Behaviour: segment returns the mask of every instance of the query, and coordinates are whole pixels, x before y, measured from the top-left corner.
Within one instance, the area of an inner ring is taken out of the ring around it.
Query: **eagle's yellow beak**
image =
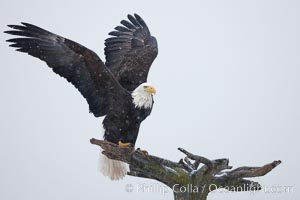
[[[149,86],[144,90],[147,91],[148,93],[155,94],[156,94],[156,91],[154,87],[150,86]]]

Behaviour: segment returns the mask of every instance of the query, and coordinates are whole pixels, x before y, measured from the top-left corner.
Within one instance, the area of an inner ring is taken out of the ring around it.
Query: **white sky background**
[[[84,199],[94,200],[105,199],[173,199],[171,191],[166,194],[155,192],[137,192],[137,185],[145,183],[148,187],[158,182],[131,177],[118,182],[112,182],[97,172],[97,165],[99,149],[88,142],[91,137],[102,138],[101,120],[88,113],[88,106],[77,90],[65,80],[52,72],[43,62],[30,56],[16,52],[3,41],[11,37],[2,33],[6,29],[5,24],[15,24],[23,21],[32,23],[58,34],[78,42],[95,51],[104,59],[103,44],[109,32],[129,13],[138,13],[143,17],[159,44],[159,54],[152,67],[148,80],[155,85],[158,92],[152,114],[142,125],[136,146],[147,150],[152,154],[177,161],[184,156],[175,149],[180,146],[194,153],[211,158],[230,158],[230,164],[236,167],[243,166],[260,166],[280,158],[284,162],[265,177],[253,179],[267,186],[294,186],[294,193],[259,193],[209,194],[209,200],[229,200],[300,199],[298,167],[299,161],[300,79],[300,58],[300,2],[291,0],[207,1],[186,1],[179,3],[172,1],[64,1],[56,0],[43,2],[36,0],[19,1],[11,0],[1,3],[0,32],[1,71],[0,86],[1,95],[0,104],[0,158],[0,199],[6,200],[65,199],[79,200]],[[134,185],[134,192],[128,193],[124,189],[127,184]]]

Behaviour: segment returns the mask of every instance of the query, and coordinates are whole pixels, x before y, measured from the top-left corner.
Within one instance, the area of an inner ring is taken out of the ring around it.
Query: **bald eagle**
[[[120,25],[114,28],[116,29],[108,34],[112,37],[105,40],[105,53],[106,61],[105,63],[91,50],[75,42],[28,23],[20,23],[23,25],[7,25],[12,29],[4,32],[13,35],[21,36],[6,41],[13,43],[9,45],[16,48],[17,51],[23,52],[40,59],[46,62],[49,67],[57,74],[65,78],[78,89],[89,105],[89,110],[96,117],[106,116],[102,122],[104,129],[104,139],[121,146],[129,146],[134,147],[136,142],[141,122],[151,113],[153,104],[153,96],[156,92],[154,87],[146,81],[150,67],[156,57],[158,52],[157,41],[151,34],[144,20],[138,14],[133,15],[128,15],[128,20],[122,20]],[[103,157],[101,172],[113,180],[117,180],[123,178],[126,174],[128,170],[124,163]]]

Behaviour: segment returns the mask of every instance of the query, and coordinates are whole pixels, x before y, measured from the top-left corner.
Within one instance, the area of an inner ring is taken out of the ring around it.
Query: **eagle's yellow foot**
[[[146,160],[150,160],[148,152],[146,150],[142,150],[139,148],[135,151],[138,151],[142,154],[148,159]]]
[[[130,147],[131,145],[131,143],[124,143],[121,141],[119,141],[118,144],[120,147]]]
[[[133,147],[131,151],[131,155],[132,154],[137,150]]]

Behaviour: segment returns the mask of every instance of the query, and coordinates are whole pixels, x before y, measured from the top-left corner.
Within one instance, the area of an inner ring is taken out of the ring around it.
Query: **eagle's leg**
[[[131,143],[124,143],[120,140],[118,143],[119,146],[122,147],[131,147]]]

